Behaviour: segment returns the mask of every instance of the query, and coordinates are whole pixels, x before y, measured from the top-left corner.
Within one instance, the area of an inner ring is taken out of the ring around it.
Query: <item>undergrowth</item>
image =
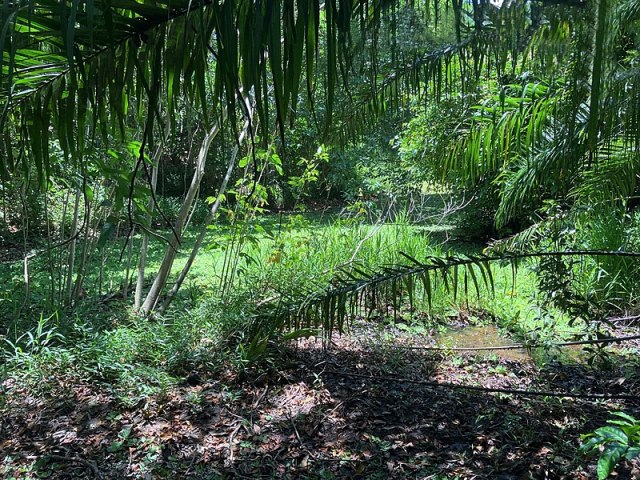
[[[260,317],[261,307],[274,300],[291,301],[327,287],[338,272],[375,271],[381,267],[407,263],[400,251],[414,258],[455,254],[435,245],[425,230],[411,223],[409,216],[400,214],[393,221],[370,224],[355,216],[326,218],[309,215],[268,216],[244,226],[250,232],[237,253],[236,274],[225,285],[225,244],[234,237],[229,227],[212,231],[208,240],[210,248],[201,254],[194,268],[194,279],[184,290],[170,313],[143,320],[134,315],[122,301],[82,303],[72,311],[39,316],[35,323],[25,319],[14,320],[4,337],[2,355],[5,362],[4,376],[17,378],[38,388],[46,389],[49,381],[56,376],[74,376],[107,386],[126,404],[134,404],[146,396],[157,393],[185,380],[193,371],[205,376],[223,372],[239,372],[260,365],[268,367],[277,345],[289,338],[311,335],[318,332],[283,333]],[[443,329],[460,311],[477,312],[469,317],[474,323],[492,322],[521,340],[545,344],[578,336],[588,330],[588,325],[573,322],[570,316],[541,293],[539,279],[526,264],[516,271],[506,265],[496,268],[493,289],[481,283],[479,291],[455,297],[441,284],[431,293],[431,303],[422,294],[415,297],[410,308],[405,302],[398,313],[389,307],[370,313],[371,321],[397,323],[399,318],[406,328],[424,331]]]
[[[227,369],[239,372],[263,359],[266,345],[259,346],[254,343],[257,313],[263,300],[289,292],[320,288],[331,280],[337,269],[357,265],[361,268],[373,268],[381,264],[391,264],[400,260],[399,250],[418,256],[434,253],[427,236],[401,218],[390,224],[364,225],[357,219],[338,219],[329,223],[296,214],[275,222],[271,218],[256,225],[254,233],[257,240],[244,244],[238,268],[243,269],[231,284],[217,289],[222,273],[221,249],[210,249],[202,254],[203,265],[195,264],[192,289],[187,288],[170,314],[143,320],[131,313],[121,301],[100,302],[90,301],[82,303],[72,311],[43,315],[34,325],[28,318],[14,319],[3,337],[2,355],[6,363],[6,375],[46,390],[48,381],[57,376],[73,376],[109,386],[128,405],[147,395],[159,392],[181,381],[193,371],[211,374]],[[219,245],[227,232],[215,233],[208,239],[211,246]],[[275,338],[266,339],[271,344]]]

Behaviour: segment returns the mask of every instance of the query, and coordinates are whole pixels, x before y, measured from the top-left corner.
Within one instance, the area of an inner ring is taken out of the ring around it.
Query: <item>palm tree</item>
[[[639,17],[636,0],[613,2],[605,0],[596,3],[564,31],[545,26],[533,39],[531,47],[536,49],[537,59],[527,63],[527,76],[534,77],[519,84],[504,84],[475,108],[475,112],[461,131],[462,135],[443,166],[443,172],[455,172],[470,185],[486,177],[494,179],[500,191],[500,204],[497,215],[497,223],[506,223],[516,215],[526,200],[552,198],[571,205],[610,206],[613,202],[622,208],[637,189],[638,155],[637,114],[639,105],[637,92],[640,75],[636,62],[637,50],[632,41]],[[536,66],[537,60],[554,57],[559,69]]]
[[[108,131],[121,132],[133,116],[143,126],[142,153],[164,130],[163,123],[175,123],[176,99],[184,95],[200,110],[208,123],[221,113],[223,103],[234,121],[239,91],[253,92],[264,137],[270,132],[270,120],[273,116],[280,126],[295,112],[302,79],[306,81],[306,96],[312,103],[317,83],[323,86],[327,126],[333,114],[338,79],[347,87],[355,54],[365,51],[371,55],[366,66],[369,88],[357,97],[361,112],[375,113],[400,100],[405,87],[416,90],[432,81],[439,91],[448,84],[452,74],[469,83],[502,47],[494,32],[483,28],[483,17],[505,11],[484,0],[431,2],[366,0],[334,0],[321,3],[317,0],[219,0],[91,0],[15,0],[2,3],[0,38],[0,99],[2,106],[0,130],[4,132],[2,172],[16,171],[19,164],[35,168],[43,180],[49,173],[48,143],[51,135],[58,140],[66,156],[78,160],[85,145],[83,129],[106,136]],[[436,46],[427,44],[414,48],[411,56],[398,47],[398,23],[401,11],[416,11],[412,17],[436,33],[448,29],[455,33],[456,41]],[[380,25],[387,22],[394,47],[386,50],[379,40]],[[389,51],[389,58],[378,68],[377,54]],[[33,160],[21,154],[29,147]],[[518,12],[522,9],[513,3],[511,9]],[[324,71],[318,71],[320,57]],[[8,139],[10,129],[15,135]]]
[[[89,145],[99,140],[107,146],[114,137],[126,138],[128,127],[136,124],[143,131],[129,188],[116,190],[116,204],[127,196],[129,222],[144,227],[132,198],[140,177],[153,168],[147,150],[163,148],[164,137],[176,127],[177,98],[186,98],[202,117],[209,130],[198,157],[198,167],[173,231],[164,260],[146,300],[142,303],[140,287],[144,263],[142,258],[136,300],[146,313],[153,309],[166,285],[187,218],[199,186],[210,144],[225,123],[232,129],[237,128],[236,116],[245,115],[253,138],[249,103],[241,99],[253,97],[265,139],[270,133],[269,121],[274,116],[281,127],[296,97],[304,67],[308,78],[308,91],[312,92],[315,64],[320,41],[321,21],[327,48],[335,50],[338,37],[345,37],[351,15],[351,2],[327,2],[322,10],[317,0],[277,1],[149,0],[42,1],[18,0],[3,2],[1,10],[0,49],[0,101],[2,105],[0,152],[0,173],[5,178],[13,174],[38,179],[43,188],[51,176],[50,143],[58,143],[66,159],[86,178]],[[335,61],[327,72],[328,84],[336,84]],[[151,175],[146,176],[152,193]],[[275,104],[275,115],[271,111],[272,100]]]
[[[497,187],[501,198],[495,220],[502,225],[526,211],[553,200],[561,209],[547,208],[533,226],[503,244],[497,252],[514,247],[526,250],[520,254],[506,253],[508,261],[539,256],[555,266],[567,257],[591,258],[605,299],[632,294],[636,269],[630,261],[639,254],[618,253],[626,248],[627,239],[619,231],[630,227],[623,217],[633,196],[637,194],[640,169],[640,138],[638,127],[640,72],[638,65],[638,25],[640,18],[640,3],[635,0],[603,0],[570,5],[553,5],[543,10],[526,9],[521,2],[503,2],[501,8],[482,11],[482,26],[475,38],[513,39],[513,46],[487,47],[474,62],[464,63],[464,49],[457,52],[448,66],[460,92],[467,77],[462,73],[467,67],[486,68],[489,90],[470,95],[469,113],[457,130],[458,137],[446,159],[432,159],[436,171],[459,185],[473,188],[489,181]],[[343,323],[345,312],[360,308],[372,309],[380,303],[407,293],[413,297],[420,289],[429,299],[435,282],[451,285],[455,296],[459,284],[472,291],[480,283],[492,284],[488,265],[504,259],[503,255],[492,257],[410,260],[406,265],[398,265],[375,272],[344,272],[328,290],[294,302],[284,314],[285,323],[296,328],[322,325],[329,331]],[[569,224],[584,229],[580,242],[549,242],[549,229],[562,230]],[[583,300],[573,298],[572,308]],[[552,248],[531,252],[530,248]],[[456,89],[445,89],[444,95]]]

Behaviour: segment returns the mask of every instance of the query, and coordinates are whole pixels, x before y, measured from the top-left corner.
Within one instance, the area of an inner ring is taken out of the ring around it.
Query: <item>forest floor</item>
[[[542,391],[640,395],[640,373],[623,360],[622,351],[613,346],[608,368],[595,370],[583,362],[533,361],[527,356],[427,351],[409,347],[434,345],[433,331],[418,335],[392,325],[383,327],[357,322],[348,335],[334,337],[328,349],[315,339],[302,339],[260,367],[238,376],[232,369],[210,378],[203,372],[194,372],[181,384],[128,408],[117,401],[108,388],[59,373],[49,378],[37,389],[10,378],[1,386],[0,478],[315,478],[526,479],[595,479],[595,462],[577,454],[581,434],[603,425],[613,411],[620,410],[638,416],[640,403],[633,400],[601,400],[518,395],[435,387],[431,383]],[[619,465],[616,478],[640,478],[640,463]],[[624,345],[627,352],[638,351],[638,343]],[[638,329],[629,327],[624,333],[637,333]]]

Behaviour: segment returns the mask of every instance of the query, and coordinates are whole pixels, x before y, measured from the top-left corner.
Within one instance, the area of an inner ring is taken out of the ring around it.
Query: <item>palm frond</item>
[[[640,172],[640,152],[628,146],[622,141],[618,140],[607,145],[601,146],[596,153],[595,161],[580,174],[580,179],[568,196],[573,197],[578,205],[587,205],[594,206],[611,205],[616,202],[620,205],[626,205],[626,201],[635,194],[638,184],[638,176]]]
[[[436,289],[441,287],[455,299],[460,296],[468,298],[470,294],[481,295],[483,289],[495,294],[494,265],[510,265],[512,272],[512,280],[514,284],[518,268],[523,261],[549,258],[572,257],[619,258],[640,259],[640,252],[586,250],[574,251],[504,253],[491,255],[432,257],[420,261],[406,254],[402,254],[409,262],[405,264],[387,266],[376,272],[357,270],[337,275],[332,284],[323,290],[298,297],[290,294],[269,305],[259,312],[259,316],[272,330],[291,331],[305,330],[322,331],[327,340],[335,332],[344,333],[350,319],[357,315],[367,316],[377,310],[387,311],[390,306],[395,316],[407,300],[412,308],[414,300],[422,296],[430,306]]]
[[[401,59],[393,58],[371,71],[366,83],[350,95],[350,100],[335,132],[341,141],[357,138],[373,122],[387,111],[401,111],[406,108],[411,98],[426,99],[439,99],[455,92],[464,96],[474,92],[478,82],[485,75],[490,76],[494,74],[500,79],[514,75],[517,67],[524,69],[538,53],[535,45],[563,45],[570,42],[570,30],[562,24],[554,25],[534,20],[526,2],[504,2],[501,8],[489,8],[480,1],[478,11],[471,9],[471,5],[461,1],[459,11],[454,9],[456,37],[436,46],[426,43]],[[544,85],[537,85],[539,98]],[[550,62],[559,61],[556,57],[550,56]]]
[[[331,121],[340,71],[346,82],[352,58],[351,43],[352,20],[359,20],[364,37],[375,38],[378,26],[387,16],[397,18],[396,4],[418,10],[429,26],[438,26],[440,12],[448,2],[412,2],[340,0],[321,3],[317,0],[274,1],[202,0],[19,0],[3,2],[0,14],[0,128],[4,133],[1,145],[0,173],[30,168],[34,157],[41,180],[48,174],[48,142],[57,139],[67,157],[80,158],[86,132],[121,133],[131,117],[137,117],[145,132],[143,146],[153,141],[155,124],[175,121],[175,98],[185,96],[199,109],[207,122],[224,102],[233,121],[237,111],[233,107],[241,87],[254,93],[263,136],[270,132],[271,104],[275,105],[275,117],[282,130],[284,119],[295,112],[300,80],[306,76],[308,100],[313,101],[320,42],[325,41],[326,60],[325,93],[327,126]],[[450,0],[458,42],[441,53],[427,45],[408,62],[394,55],[388,67],[393,70],[381,83],[378,68],[371,69],[367,113],[378,112],[404,99],[409,89],[424,89],[431,81],[435,93],[458,77],[464,83],[494,63],[499,72],[521,52],[528,36],[507,27],[515,23],[536,27],[521,2],[507,2],[499,9],[484,1],[470,3]],[[371,64],[377,65],[378,41],[371,44]]]
[[[274,100],[277,120],[281,127],[296,94],[306,58],[308,73],[312,74],[320,40],[321,6],[317,0],[276,1],[150,0],[94,0],[86,3],[76,0],[18,0],[3,3],[0,20],[0,131],[13,131],[12,140],[3,144],[2,149],[9,157],[14,149],[26,168],[30,166],[26,149],[43,165],[37,169],[42,179],[46,178],[50,130],[68,157],[78,158],[84,144],[85,130],[118,133],[134,114],[146,132],[142,145],[153,142],[154,125],[168,120],[160,111],[166,109],[169,122],[174,120],[176,97],[185,96],[200,110],[206,121],[220,112],[220,105],[225,103],[232,121],[236,113],[236,99],[241,89],[254,92],[263,132],[269,132],[270,104]],[[324,3],[325,37],[331,46],[347,37],[354,4],[349,0]],[[328,83],[335,83],[337,55],[332,55],[329,62]],[[0,160],[0,174],[19,166]]]
[[[443,166],[443,176],[454,171],[471,186],[486,176],[508,168],[514,160],[537,148],[545,139],[544,134],[560,104],[561,96],[553,89],[543,84],[539,84],[511,85],[503,86],[500,93],[487,99],[483,104],[473,107],[474,113],[469,126],[460,129],[461,137],[451,150]]]

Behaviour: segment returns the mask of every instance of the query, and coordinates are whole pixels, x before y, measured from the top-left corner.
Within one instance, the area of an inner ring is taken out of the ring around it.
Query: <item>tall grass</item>
[[[306,291],[326,287],[339,270],[348,271],[355,269],[375,271],[381,267],[406,262],[400,252],[419,257],[438,254],[438,249],[432,245],[428,235],[409,224],[403,216],[390,223],[366,224],[350,219],[339,218],[327,226],[321,227],[311,225],[306,222],[301,223],[301,217],[292,217],[285,229],[269,241],[261,242],[255,253],[258,260],[249,275],[257,280],[263,289],[274,294],[290,293],[297,290]]]
[[[168,387],[192,370],[213,371],[231,362],[233,367],[244,367],[260,357],[268,346],[282,337],[274,326],[256,323],[262,307],[272,300],[294,301],[308,294],[326,289],[338,274],[361,271],[376,272],[382,267],[407,263],[401,252],[417,259],[443,254],[424,229],[411,224],[402,213],[390,222],[367,223],[358,219],[335,216],[328,219],[310,215],[264,216],[243,227],[248,239],[236,250],[238,270],[224,290],[219,288],[229,244],[234,238],[233,228],[226,227],[211,231],[208,241],[213,248],[202,251],[194,266],[193,288],[184,291],[174,310],[166,316],[143,321],[130,314],[126,301],[97,309],[95,304],[58,316],[29,328],[7,332],[3,355],[9,373],[36,383],[54,370],[102,383],[117,391],[125,402]],[[533,272],[524,266],[517,272],[514,286],[511,266],[495,268],[494,289],[482,284],[478,293],[473,288],[465,299],[461,285],[457,299],[440,283],[432,292],[431,306],[420,294],[414,296],[413,306],[421,315],[412,316],[405,302],[400,304],[400,320],[406,322],[419,321],[445,324],[461,310],[466,310],[479,321],[495,321],[503,328],[525,337],[550,338],[562,329],[564,336],[577,332],[579,327],[570,327],[567,315],[544,304]],[[376,315],[378,320],[396,321],[395,313],[382,308]],[[30,337],[40,339],[36,350],[28,351]],[[19,337],[19,332],[34,331],[34,335]]]
[[[258,357],[251,349],[252,334],[250,328],[261,303],[270,298],[293,292],[309,292],[326,287],[339,269],[357,268],[374,270],[382,265],[391,265],[402,261],[400,251],[419,257],[436,253],[427,236],[400,217],[390,223],[366,224],[357,219],[336,218],[329,221],[312,216],[295,215],[279,218],[263,217],[245,228],[252,240],[244,242],[241,249],[240,271],[224,294],[218,289],[226,246],[234,234],[228,227],[211,232],[208,243],[222,247],[203,251],[194,265],[196,301],[190,302],[188,287],[172,314],[152,320],[140,320],[130,313],[126,302],[114,301],[96,308],[96,302],[50,318],[44,330],[41,325],[15,327],[15,335],[8,331],[2,350],[9,372],[35,384],[55,370],[108,385],[119,393],[123,401],[133,401],[141,395],[161,390],[192,370],[215,370],[228,360],[242,366]],[[21,337],[18,332],[33,331],[36,339],[45,339],[43,331],[49,334],[45,347],[27,352],[28,335]],[[106,248],[117,250],[116,242]],[[113,271],[118,270],[114,260]]]

